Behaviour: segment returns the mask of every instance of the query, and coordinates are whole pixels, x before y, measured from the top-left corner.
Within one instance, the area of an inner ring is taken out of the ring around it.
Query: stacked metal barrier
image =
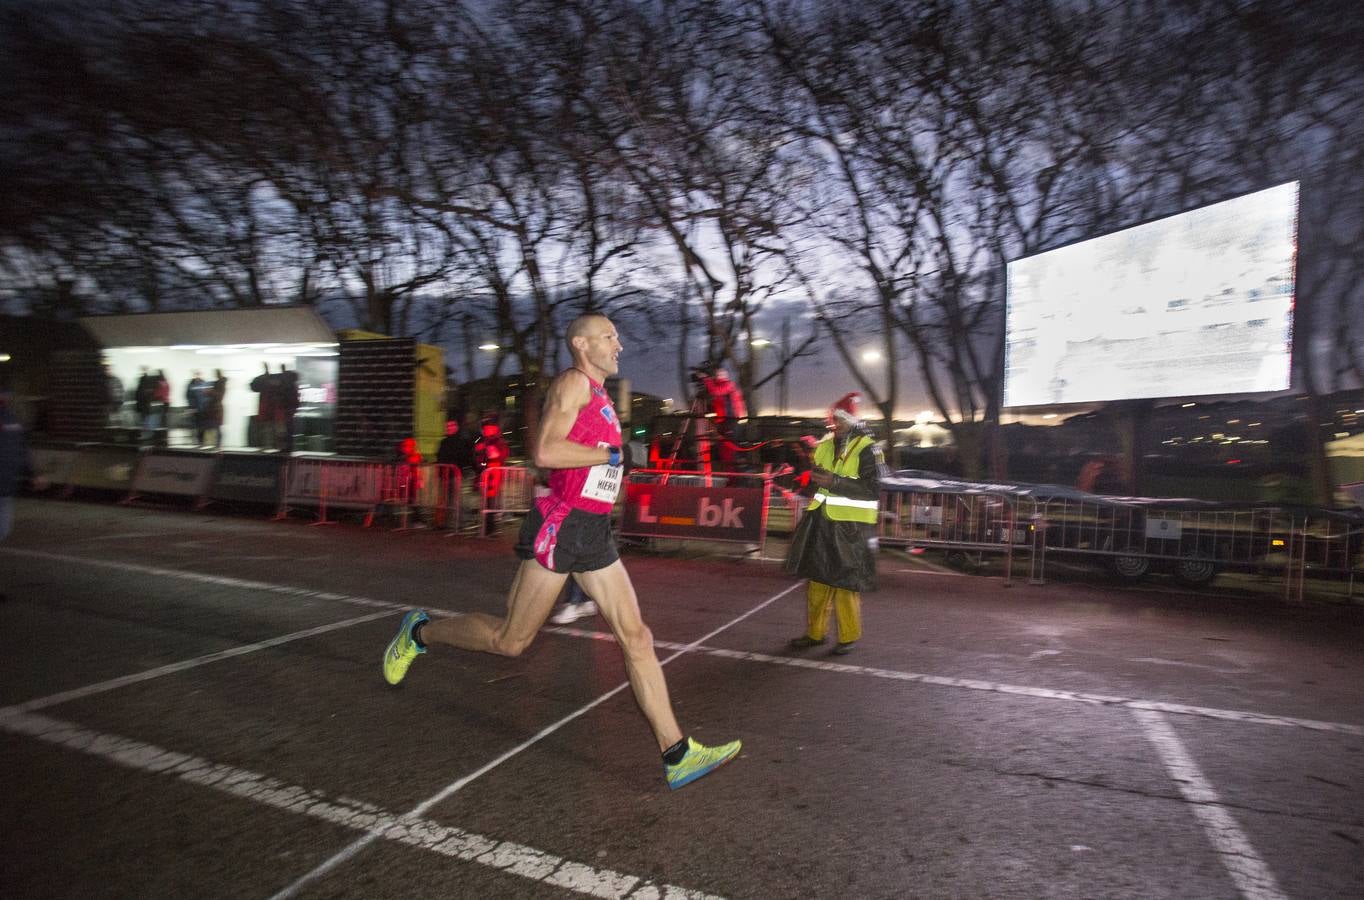
[[[1230,570],[1281,578],[1286,599],[1301,600],[1308,575],[1348,581],[1349,597],[1364,569],[1364,516],[1330,510],[1271,506],[1234,507],[1200,502],[1101,497],[1058,486],[967,483],[931,473],[899,473],[892,488],[884,479],[879,539],[883,545],[931,548],[971,556],[1002,554],[1006,579],[1022,561],[1032,582],[1044,580],[1048,560],[1080,558],[1105,563],[1120,577],[1134,579],[1163,568],[1188,584],[1204,584],[1219,571]],[[504,516],[525,515],[535,500],[534,470],[509,466],[484,471],[475,484],[464,485],[459,467],[431,464],[416,465],[347,459],[169,451],[99,445],[35,446],[34,463],[60,497],[77,490],[119,495],[124,503],[146,498],[190,500],[197,509],[209,503],[274,503],[278,519],[299,508],[315,511],[317,524],[327,523],[338,509],[360,514],[368,526],[378,515],[392,515],[398,528],[427,527],[459,533],[470,511],[481,532]],[[752,483],[765,487],[761,501],[735,501],[732,511],[761,508],[760,531],[793,529],[809,502],[803,496],[776,488],[773,473],[640,472],[631,473],[629,485],[654,484],[722,490]],[[773,503],[787,507],[775,524],[767,516]],[[710,510],[724,500],[718,493],[706,501]],[[761,544],[762,537],[742,539]]]
[[[492,531],[503,516],[514,515],[523,515],[529,512],[535,499],[535,475],[532,469],[509,466],[500,466],[487,468],[479,476],[479,494],[480,498],[479,521],[482,532],[487,533]]]
[[[1011,577],[1016,557],[1025,559],[1032,582],[1043,582],[1048,558],[1079,558],[1106,563],[1119,577],[1135,580],[1157,568],[1169,571],[1185,584],[1207,584],[1219,571],[1232,570],[1283,578],[1286,599],[1302,600],[1306,573],[1347,580],[1351,596],[1356,578],[1364,573],[1364,531],[1358,517],[1325,510],[1305,510],[1269,506],[1248,508],[1192,507],[1154,500],[1118,500],[1095,497],[1033,497],[992,490],[894,491],[883,492],[880,540],[884,545],[916,546],[970,554],[995,553],[1004,555],[1005,579]]]
[[[305,458],[289,460],[281,480],[280,498],[275,518],[286,518],[292,510],[305,507],[316,508],[316,524],[331,524],[330,514],[339,509],[362,513],[366,527],[383,511],[394,515],[401,530],[411,527],[414,517],[431,526],[458,530],[461,520],[461,472],[456,466]]]

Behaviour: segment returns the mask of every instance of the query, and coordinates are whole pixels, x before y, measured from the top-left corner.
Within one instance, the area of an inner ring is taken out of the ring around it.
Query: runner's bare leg
[[[602,615],[606,620],[623,651],[630,683],[638,704],[655,734],[660,750],[666,750],[681,740],[683,736],[674,716],[663,673],[655,652],[652,633],[642,619],[633,585],[622,563],[618,560],[608,566],[591,572],[578,573],[574,576],[590,597],[594,598]]]
[[[433,619],[421,628],[422,643],[451,645],[463,649],[516,657],[528,647],[551,612],[567,576],[547,569],[534,560],[524,560],[518,569],[509,593],[506,618],[480,613],[472,613],[450,618]]]

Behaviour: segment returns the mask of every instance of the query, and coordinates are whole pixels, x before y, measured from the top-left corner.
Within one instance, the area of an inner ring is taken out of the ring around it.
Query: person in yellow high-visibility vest
[[[786,572],[810,579],[807,591],[807,623],[805,633],[789,642],[792,649],[806,649],[825,643],[830,610],[837,614],[837,642],[831,652],[840,655],[850,652],[862,635],[860,593],[876,587],[876,570],[872,547],[878,516],[882,454],[857,413],[857,392],[845,395],[830,411],[831,432],[815,446],[811,484],[817,489],[795,531],[785,565]]]

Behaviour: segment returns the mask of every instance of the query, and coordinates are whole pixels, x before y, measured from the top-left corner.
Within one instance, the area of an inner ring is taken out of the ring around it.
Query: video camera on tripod
[[[688,376],[693,388],[693,397],[709,397],[708,381],[714,379],[717,368],[712,362],[707,361],[690,367],[688,371]]]
[[[729,431],[736,421],[746,419],[748,414],[742,391],[738,383],[732,380],[724,368],[710,361],[689,368],[689,377],[694,390],[691,406],[692,413],[712,419],[717,429],[723,433]]]

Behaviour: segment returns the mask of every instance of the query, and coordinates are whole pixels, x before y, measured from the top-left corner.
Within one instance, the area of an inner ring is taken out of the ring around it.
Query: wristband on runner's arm
[[[608,446],[608,465],[621,466],[628,475],[634,464],[634,459],[638,455],[629,444],[623,444],[619,446]]]

